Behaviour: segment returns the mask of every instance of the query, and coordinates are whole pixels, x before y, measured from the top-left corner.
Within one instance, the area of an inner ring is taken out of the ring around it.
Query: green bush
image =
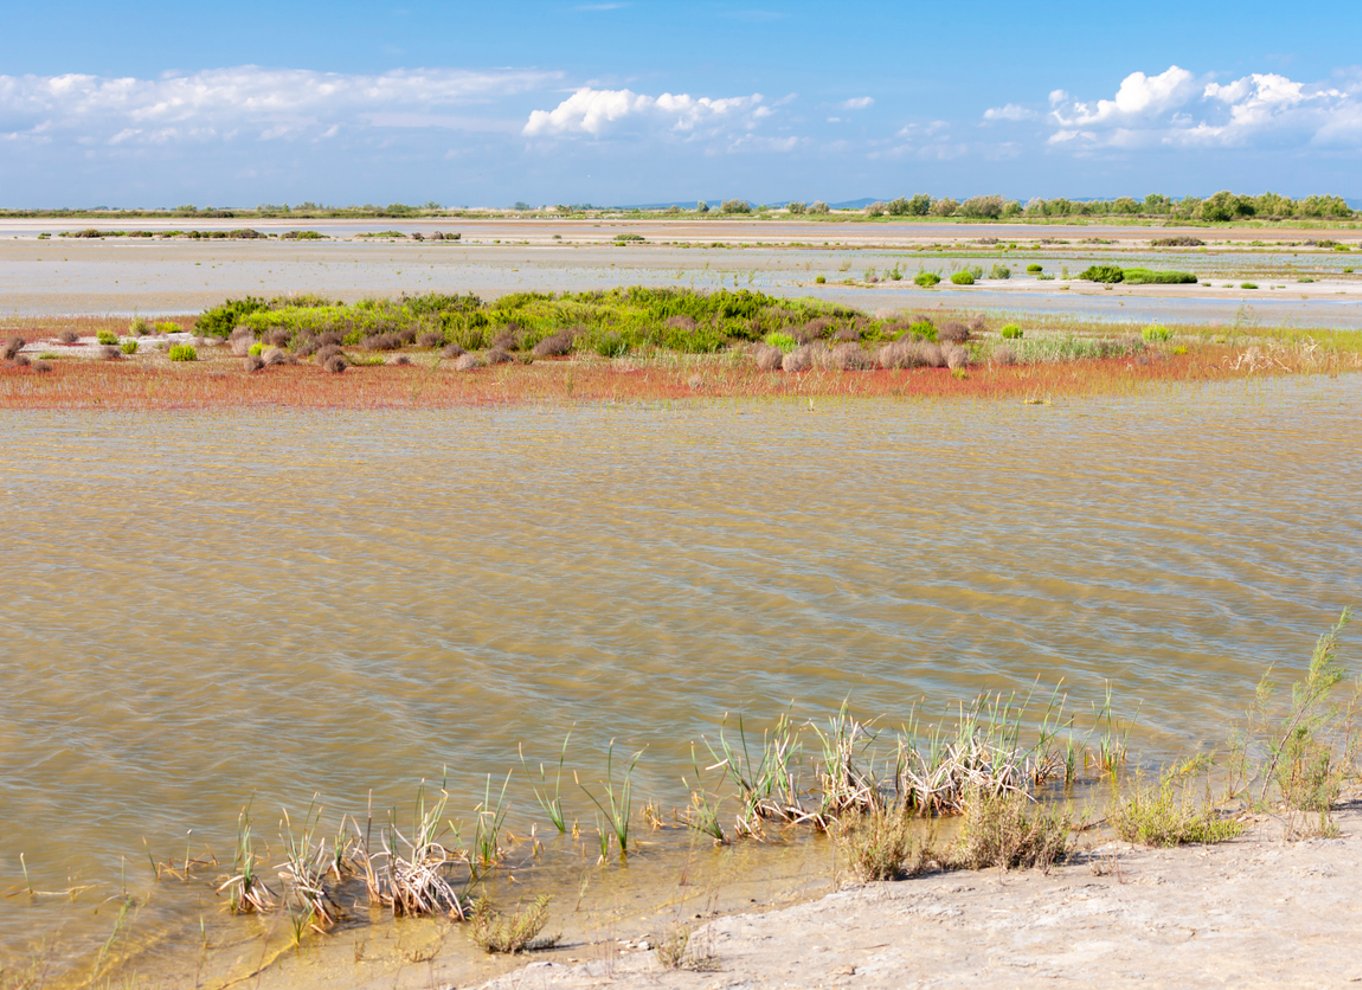
[[[138,336],[144,336],[152,333],[152,326],[148,321],[140,317],[136,317],[129,326],[129,333]]]
[[[915,321],[909,325],[907,332],[915,338],[928,341],[935,342],[937,338],[937,329],[933,323],[929,320],[924,319]]]
[[[594,340],[591,344],[592,349],[600,356],[610,358],[619,357],[628,353],[630,349],[629,343],[621,334],[610,332]]]
[[[187,344],[173,344],[169,349],[168,354],[169,360],[173,362],[191,362],[197,360],[197,352],[194,346]]]
[[[747,201],[739,199],[730,199],[724,201],[720,208],[721,212],[727,214],[747,214],[751,212],[751,206]]]
[[[1011,269],[1001,264],[994,264],[991,269],[989,276],[990,279],[1006,280],[1011,278]]]
[[[769,333],[763,338],[763,342],[768,346],[776,348],[782,351],[782,353],[789,353],[794,350],[797,345],[797,341],[791,334],[784,332],[777,331]]]
[[[96,336],[97,342],[101,345],[110,346],[119,344],[119,338],[117,334],[108,330],[99,330]]]
[[[950,281],[956,285],[966,286],[975,284],[975,276],[970,270],[963,270],[954,273],[950,277]]]
[[[224,338],[228,337],[237,324],[245,317],[268,308],[266,300],[249,296],[239,300],[230,299],[219,305],[206,310],[197,318],[195,328],[202,335]]]
[[[1036,274],[1043,271],[1043,266],[1037,263],[1032,263],[1027,265],[1026,270],[1029,274]]]
[[[822,275],[819,275],[814,278],[815,284],[826,284],[826,276]]]
[[[1123,270],[1123,280],[1128,284],[1194,284],[1198,281],[1198,277],[1190,273],[1178,271],[1158,271],[1139,268],[1131,268]]]
[[[125,355],[132,355],[137,353],[138,349],[138,342],[135,340],[129,340],[124,342],[120,346],[121,352]]]
[[[924,271],[918,272],[914,279],[915,284],[923,288],[936,286],[941,280],[940,276],[934,272]]]
[[[1000,330],[1000,334],[1003,339],[1019,339],[1023,337],[1023,330],[1016,324],[1006,324]]]
[[[1244,290],[1254,290],[1258,289],[1258,284],[1251,282],[1244,282],[1240,284],[1240,288]]]
[[[1112,284],[1122,282],[1125,276],[1123,269],[1118,266],[1108,265],[1095,265],[1089,267],[1079,275],[1079,279],[1103,283]]]
[[[250,345],[247,353],[251,356],[257,356],[261,355],[264,349],[264,344],[258,341]]]
[[[1157,324],[1152,324],[1142,329],[1142,336],[1145,341],[1150,343],[1161,342],[1166,342],[1172,339],[1173,334],[1172,330],[1165,326]]]

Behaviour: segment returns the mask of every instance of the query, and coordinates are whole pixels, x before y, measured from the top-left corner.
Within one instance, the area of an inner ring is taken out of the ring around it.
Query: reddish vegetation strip
[[[53,361],[51,372],[0,364],[0,408],[145,410],[274,407],[315,408],[436,408],[498,404],[652,400],[691,397],[828,397],[877,396],[972,397],[1041,400],[1057,396],[1128,391],[1146,382],[1207,380],[1245,376],[1250,372],[1235,365],[1236,348],[1205,346],[1180,355],[1158,352],[1140,357],[1019,366],[972,367],[964,378],[937,368],[857,372],[813,371],[797,374],[759,371],[749,363],[719,360],[690,363],[573,360],[502,366],[461,373],[447,366],[358,367],[333,375],[309,364],[274,367],[248,374],[236,359],[219,358],[181,366],[137,361]]]

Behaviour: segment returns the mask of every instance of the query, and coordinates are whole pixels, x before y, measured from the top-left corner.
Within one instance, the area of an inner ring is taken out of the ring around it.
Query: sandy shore
[[[650,949],[583,952],[580,963],[538,962],[484,984],[485,990],[523,990],[639,986],[669,988],[813,987],[1142,986],[1324,987],[1362,983],[1362,896],[1362,801],[1355,800],[1338,814],[1342,837],[1284,843],[1280,821],[1262,820],[1238,840],[1216,846],[1153,850],[1114,843],[1090,849],[1050,873],[956,873],[848,889],[786,909],[721,918],[694,931],[690,946],[709,961],[693,969],[665,970]]]

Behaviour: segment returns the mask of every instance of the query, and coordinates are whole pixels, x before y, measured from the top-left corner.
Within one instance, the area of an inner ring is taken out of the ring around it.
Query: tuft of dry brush
[[[323,366],[326,371],[335,374],[343,373],[347,369],[348,364],[344,357],[339,354],[335,354],[327,359]]]
[[[575,342],[575,334],[569,330],[564,330],[549,336],[536,343],[532,349],[533,356],[537,358],[566,356],[571,353]]]
[[[847,856],[849,870],[859,882],[868,882],[901,880],[921,875],[939,865],[939,857],[933,848],[930,834],[925,834],[922,823],[912,818],[901,809],[879,808],[864,815],[839,821],[835,834],[836,840]]]
[[[944,367],[945,361],[941,347],[932,342],[915,339],[901,339],[882,346],[875,357],[881,369],[905,369],[919,367]]]
[[[541,936],[547,922],[550,899],[547,895],[539,895],[529,905],[509,914],[503,914],[494,910],[486,899],[479,900],[470,919],[469,935],[488,954],[512,954],[549,948],[558,943],[560,935]]]
[[[3,359],[9,361],[13,361],[19,354],[27,342],[22,338],[18,337],[14,337],[7,342],[3,350]]]
[[[762,343],[753,346],[751,353],[758,369],[762,371],[776,371],[781,370],[784,354],[779,348]]]
[[[968,869],[998,867],[1008,870],[1022,868],[1039,868],[1047,871],[1050,866],[1065,859],[1069,851],[1071,822],[1066,813],[1039,808],[1025,793],[989,794],[976,792],[966,802],[960,839],[953,853],[953,865]]]
[[[788,373],[798,373],[808,371],[812,366],[813,362],[811,346],[803,345],[783,355],[781,366],[782,370]]]

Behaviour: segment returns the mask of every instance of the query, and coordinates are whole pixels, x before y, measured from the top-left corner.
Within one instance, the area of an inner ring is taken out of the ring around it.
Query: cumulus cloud
[[[637,93],[629,89],[600,89],[581,87],[551,110],[533,110],[521,131],[527,137],[571,136],[576,135],[600,136],[627,123],[656,127],[682,136],[722,129],[749,129],[772,113],[761,94],[722,98],[696,97],[686,94],[663,93],[657,96]]]
[[[1259,143],[1298,144],[1362,144],[1362,84],[1347,89],[1320,83],[1301,82],[1276,73],[1255,73],[1222,83],[1174,65],[1155,76],[1136,71],[1124,77],[1113,99],[1077,101],[1061,88],[1050,93],[1050,144],[1083,148],[1103,147],[1118,148],[1218,146],[1233,147]]]
[[[549,84],[560,78],[556,73],[510,70],[485,72],[456,69],[406,69],[377,74],[350,74],[243,66],[148,78],[99,76],[84,74],[0,76],[0,131],[19,136],[37,136],[68,130],[114,142],[221,139],[247,132],[268,140],[310,133],[323,136],[337,126],[358,123],[382,127],[387,115],[397,118],[416,107],[424,112],[489,103],[506,95]]]
[[[875,102],[873,97],[869,96],[860,96],[845,100],[838,104],[841,109],[848,110],[860,110],[870,108]]]

